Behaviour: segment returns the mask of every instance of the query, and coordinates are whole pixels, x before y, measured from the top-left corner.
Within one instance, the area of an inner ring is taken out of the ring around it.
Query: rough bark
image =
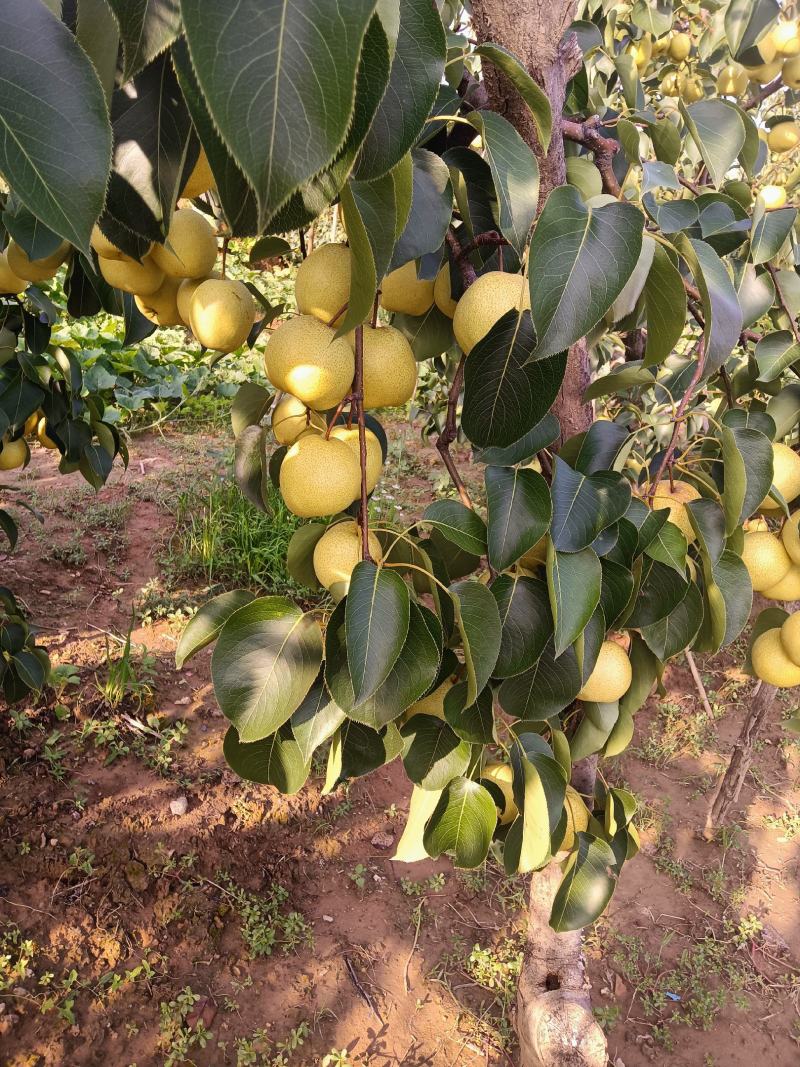
[[[553,899],[561,879],[561,868],[554,862],[532,877],[526,947],[517,998],[517,1023],[522,1067],[606,1067],[607,1053],[605,1037],[593,1017],[583,958],[581,933],[558,934],[549,925]],[[544,153],[527,107],[506,77],[487,63],[483,71],[491,107],[509,120],[536,154],[540,172],[540,207],[554,187],[565,184],[566,174],[563,139],[559,125],[563,110],[568,82],[580,66],[581,54],[574,35],[563,36],[575,14],[576,0],[472,0],[472,19],[478,41],[498,43],[516,54],[549,97],[554,118],[554,132],[548,152]],[[580,341],[570,349],[565,379],[553,409],[561,424],[561,440],[586,430],[591,423],[591,408],[580,399],[591,378],[586,341]],[[591,795],[596,761],[581,768],[580,790]]]
[[[776,687],[761,682],[758,686],[737,740],[734,745],[729,765],[714,796],[708,817],[707,830],[713,832],[725,825],[734,806],[737,802],[743,785],[752,762],[755,747],[772,706],[777,692]]]

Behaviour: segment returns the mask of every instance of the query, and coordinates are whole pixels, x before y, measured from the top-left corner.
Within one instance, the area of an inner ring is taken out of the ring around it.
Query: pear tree
[[[450,856],[458,867],[479,867],[492,851],[510,874],[531,874],[528,945],[519,988],[517,1022],[522,1064],[606,1064],[606,1046],[585,989],[580,932],[603,912],[638,845],[635,797],[596,771],[632,743],[636,715],[673,658],[728,647],[748,626],[754,591],[775,602],[756,617],[745,667],[758,682],[749,736],[766,721],[776,690],[800,684],[800,625],[785,605],[800,598],[800,543],[794,501],[800,494],[800,289],[795,191],[800,182],[800,29],[778,0],[470,0],[315,0],[243,0],[232,9],[211,0],[164,0],[146,5],[107,0],[5,0],[0,29],[8,54],[0,87],[0,170],[8,186],[2,220],[10,239],[0,261],[7,346],[0,373],[0,470],[26,462],[33,423],[60,452],[62,468],[101,481],[122,444],[81,384],[79,355],[53,351],[41,319],[51,314],[38,285],[67,260],[68,314],[120,313],[131,343],[162,326],[183,322],[215,359],[268,333],[264,384],[245,383],[231,406],[236,478],[245,497],[262,509],[270,479],[303,522],[289,546],[287,567],[314,607],[232,589],[203,606],[180,637],[178,665],[211,644],[214,694],[228,721],[224,757],[241,777],[294,794],[308,782],[313,754],[326,746],[326,792],[397,760],[409,781],[410,809],[396,859]],[[453,487],[408,526],[377,521],[369,505],[389,449],[380,409],[413,400],[421,366],[442,374],[435,446]],[[253,239],[252,260],[271,254],[334,209],[342,239],[314,248],[297,271],[294,316],[226,276],[226,264]],[[1,679],[22,676],[36,646],[8,648],[13,595],[3,593]],[[711,823],[723,822],[749,762],[742,742],[713,804]],[[459,438],[471,446],[469,478],[451,450]]]

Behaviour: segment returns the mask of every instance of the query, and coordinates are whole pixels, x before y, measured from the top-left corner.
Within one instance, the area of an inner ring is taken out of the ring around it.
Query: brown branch
[[[786,313],[789,319],[790,327],[796,342],[800,344],[800,331],[797,322],[788,305],[780,285],[778,278],[778,271],[771,263],[767,263],[766,265],[772,279],[780,305]]]
[[[473,510],[473,505],[468,493],[460,476],[450,452],[450,446],[457,438],[457,405],[463,383],[464,367],[466,356],[462,354],[448,393],[447,411],[444,429],[437,439],[436,447],[455,486],[462,502],[467,507]]]
[[[598,117],[594,116],[582,122],[562,120],[561,126],[563,137],[590,149],[594,154],[594,161],[602,179],[604,192],[618,198],[621,194],[621,188],[613,169],[613,158],[621,146],[615,139],[603,137],[598,128],[600,121]]]
[[[705,321],[699,309],[692,304],[702,304],[702,297],[700,291],[690,282],[686,278],[682,278],[684,288],[689,298],[688,306],[690,311],[695,319],[702,328],[705,328]],[[743,329],[740,335],[740,344],[744,345],[748,341],[755,343],[761,340],[763,335],[749,329]]]
[[[334,325],[339,317],[346,312],[349,306],[349,299],[343,305],[330,319],[327,324],[330,328]]]
[[[226,263],[229,243],[230,239],[229,237],[225,237],[222,242],[221,263],[221,276],[224,280],[226,276]]]
[[[303,259],[307,258],[307,251],[305,235],[305,230],[301,228],[298,230],[299,240],[301,255]]]
[[[353,403],[357,410],[361,480],[360,506],[358,520],[361,531],[362,549],[362,560],[372,561],[369,545],[367,471],[367,450],[364,406],[363,345],[363,325],[358,325],[355,332],[355,370],[352,393]]]
[[[446,239],[449,248],[454,262],[456,262],[461,272],[464,290],[475,281],[477,277],[476,271],[471,263],[466,257],[462,256],[462,247],[458,238],[452,228],[447,230]]]
[[[652,500],[654,496],[658,485],[667,469],[671,470],[671,462],[677,447],[677,440],[680,424],[696,388],[702,377],[705,364],[705,338],[701,338],[698,347],[697,363],[689,384],[679,404],[674,417],[672,435],[657,472],[648,489],[647,497]]]
[[[325,440],[329,439],[332,428],[336,425],[338,420],[341,415],[345,405],[353,405],[353,393],[352,388],[339,403],[331,419],[328,424],[325,435]]]
[[[778,75],[773,81],[762,87],[753,94],[742,106],[746,111],[754,108],[783,87],[782,75]]]
[[[459,252],[454,255],[454,259],[458,261],[463,257],[468,255],[473,251],[480,247],[487,245],[502,246],[510,244],[498,231],[488,231],[477,235],[467,244],[463,246]]]

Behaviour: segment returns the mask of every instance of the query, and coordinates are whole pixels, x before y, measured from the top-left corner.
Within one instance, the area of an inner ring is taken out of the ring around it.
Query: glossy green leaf
[[[539,579],[501,575],[491,584],[491,591],[498,605],[501,625],[501,641],[499,655],[493,672],[496,677],[505,678],[520,674],[532,668],[542,653],[553,632],[553,624],[547,584]]]
[[[259,598],[240,608],[227,619],[219,635],[212,659],[211,672],[216,697],[222,711],[235,727],[242,743],[258,741],[277,731],[290,717],[303,700],[317,676],[322,660],[322,635],[317,621],[304,613],[284,597],[273,596]]]
[[[290,721],[292,733],[297,743],[304,764],[309,764],[314,752],[341,726],[345,719],[345,714],[332,699],[320,674],[302,702],[292,715]]]
[[[424,714],[415,714],[400,728],[404,742],[403,762],[409,779],[415,784],[427,789],[441,790],[453,779],[464,774],[470,762],[471,746],[465,741],[460,739],[447,722],[437,717]]]
[[[548,151],[552,130],[552,114],[549,100],[547,96],[531,77],[521,61],[509,51],[501,46],[490,42],[480,44],[474,51],[474,54],[488,60],[505,74],[525,101],[536,126],[539,140],[544,151]]]
[[[543,720],[559,713],[574,700],[581,687],[581,677],[574,648],[569,648],[557,659],[554,654],[553,645],[551,640],[534,666],[521,674],[505,679],[499,689],[499,703],[506,713],[520,719]]]
[[[89,256],[89,234],[102,209],[111,160],[111,134],[104,91],[92,63],[65,25],[42,3],[29,0],[6,0],[0,11],[3,79],[0,88],[0,172],[28,209],[48,227]]]
[[[330,756],[333,761],[334,775],[330,764],[328,774],[332,787],[349,779],[363,776],[393,761],[402,752],[402,739],[396,725],[391,723],[377,731],[365,725],[348,719],[342,725],[333,737]]]
[[[792,230],[797,217],[797,209],[793,207],[787,207],[776,210],[765,211],[754,226],[750,242],[750,259],[755,265],[767,262],[777,255]]]
[[[419,148],[411,151],[412,165],[412,194],[410,210],[397,242],[389,267],[393,270],[412,260],[416,260],[441,248],[451,221],[453,196],[449,170],[440,157],[425,149]],[[386,225],[385,215],[382,219],[375,219],[375,225]]]
[[[561,552],[554,550],[551,545],[548,551],[547,576],[551,608],[555,624],[555,652],[558,657],[577,639],[588,622],[599,602],[602,577],[600,562],[595,552],[590,547],[577,552]]]
[[[487,551],[487,536],[486,525],[477,513],[459,501],[445,499],[436,501],[427,507],[422,517],[422,521],[436,528],[446,540],[451,542],[466,552],[479,556]]]
[[[752,585],[748,571],[740,556],[729,550],[725,550],[714,565],[711,575],[706,573],[705,591],[705,614],[703,627],[695,644],[698,649],[704,651],[715,651],[728,645],[737,638],[747,624],[752,604]]]
[[[678,527],[673,523],[668,521],[658,531],[645,549],[646,555],[676,570],[681,576],[685,575],[687,546],[686,538]]]
[[[734,264],[734,282],[743,317],[743,327],[748,328],[767,312],[774,302],[775,296],[775,288],[770,276],[767,272],[758,273],[751,263]]]
[[[681,336],[685,327],[687,302],[685,291],[679,270],[663,247],[656,242],[655,253],[645,287],[645,303],[648,331],[643,367],[648,368],[662,363],[671,353]]]
[[[620,518],[625,511],[630,498],[629,488],[618,495],[602,482],[599,476],[587,477],[572,468],[556,455],[553,462],[553,480],[551,486],[553,511],[550,534],[554,547],[562,552],[578,552],[590,546],[600,532]]]
[[[680,234],[675,240],[676,247],[689,266],[702,297],[705,320],[706,353],[705,374],[713,373],[725,362],[738,341],[742,328],[742,313],[735,290],[723,262],[710,246],[702,241],[689,239]]]
[[[731,0],[725,12],[724,27],[732,55],[736,58],[744,51],[753,46],[779,14],[780,8],[776,0]]]
[[[566,787],[566,776],[560,765],[554,758],[550,749],[537,734],[523,733],[511,749],[514,795],[519,815],[508,837],[516,836],[519,840],[506,843],[506,850],[513,849],[515,861],[514,868],[519,873],[526,873],[543,867],[550,857],[551,838],[562,814]]]
[[[258,741],[248,744],[242,744],[234,726],[229,727],[224,740],[223,753],[227,763],[240,778],[261,784],[272,785],[285,794],[294,794],[300,790],[308,778],[309,768],[292,733],[291,729],[287,723],[276,732]]]
[[[408,588],[397,573],[378,566],[372,562],[364,560],[357,564],[352,573],[349,592],[345,602],[345,613],[347,660],[354,690],[354,705],[358,706],[371,697],[388,676],[398,657],[408,635],[410,615],[410,604]]]
[[[570,742],[571,760],[577,761],[597,752],[605,745],[619,718],[619,706],[618,701],[607,703],[583,702],[584,713]]]
[[[679,108],[715,186],[720,186],[736,160],[745,142],[745,129],[743,121],[736,106],[721,98],[701,100],[686,107],[681,103]]]
[[[698,632],[703,620],[703,598],[697,585],[691,582],[683,599],[667,616],[657,622],[642,628],[642,636],[650,649],[663,663],[690,646]]]
[[[494,739],[494,701],[491,685],[487,685],[473,704],[465,706],[467,689],[467,683],[462,681],[453,686],[446,695],[444,701],[445,720],[460,739],[474,745],[490,744]]]
[[[593,922],[602,914],[611,899],[616,883],[615,873],[616,858],[608,842],[584,832],[578,832],[577,836],[577,848],[570,857],[563,879],[554,899],[549,923],[558,933],[581,929]]]
[[[204,603],[186,625],[179,639],[175,655],[176,668],[180,670],[193,655],[216,640],[223,626],[234,612],[255,599],[252,593],[246,590],[232,590],[221,594]]]
[[[514,127],[500,115],[487,109],[471,113],[469,120],[483,139],[485,157],[491,169],[497,199],[500,231],[520,256],[525,249],[538,206],[539,194],[539,170],[536,156]]]
[[[757,429],[724,427],[720,430],[724,473],[724,488],[722,499],[726,522],[726,535],[730,536],[741,523],[752,515],[769,492],[773,475],[773,456],[771,440]]]
[[[466,704],[471,705],[484,688],[492,674],[499,654],[501,635],[500,617],[496,600],[487,587],[475,581],[463,581],[452,585],[450,591],[455,613],[455,620],[464,652],[467,682]]]
[[[629,653],[633,674],[632,682],[630,687],[620,700],[620,713],[634,714],[643,706],[651,691],[654,683],[659,676],[660,664],[658,659],[647,646],[643,638],[634,630],[631,634],[631,644]]]
[[[485,860],[497,820],[495,803],[487,790],[477,783],[466,778],[456,778],[448,784],[426,826],[423,839],[426,852],[434,859],[446,852],[452,854],[456,867],[467,868],[479,867]]]
[[[539,451],[556,441],[560,434],[560,427],[557,419],[552,413],[548,413],[530,430],[516,441],[506,447],[490,446],[474,453],[475,461],[502,466],[509,466],[526,461],[532,457]]]
[[[609,373],[598,378],[584,391],[582,399],[586,403],[592,400],[619,393],[635,388],[652,388],[655,384],[655,379],[651,371],[644,368],[640,365],[628,365],[614,370]]]
[[[488,520],[487,525],[488,558],[491,565],[499,572],[507,569],[538,542],[547,531],[551,520],[552,505],[548,486],[543,477],[534,470],[508,467],[488,466],[485,472]]]
[[[800,362],[800,345],[795,340],[793,334],[788,331],[779,331],[766,334],[756,343],[755,356],[758,367],[758,377],[760,381],[769,382],[779,378],[786,369],[796,363]]]
[[[180,32],[181,23],[180,0],[106,0],[118,23],[124,58],[122,74],[122,82],[128,81],[171,45]]]

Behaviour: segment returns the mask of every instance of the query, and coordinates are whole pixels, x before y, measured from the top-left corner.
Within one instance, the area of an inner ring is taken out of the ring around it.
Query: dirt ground
[[[173,665],[181,618],[176,591],[167,590],[158,611],[160,554],[174,527],[172,499],[185,475],[213,470],[224,455],[227,439],[175,435],[134,439],[128,472],[117,471],[97,496],[56,475],[54,457],[38,448],[19,484],[33,489],[47,525],[26,518],[18,552],[0,556],[0,578],[28,604],[55,662],[77,668],[77,682],[31,706],[0,710],[0,1060],[4,1067],[326,1065],[496,1065],[516,1063],[510,1012],[524,920],[525,880],[505,881],[495,863],[482,872],[456,872],[447,861],[404,866],[389,859],[403,825],[409,791],[397,764],[322,798],[320,769],[295,798],[242,782],[226,769],[221,752],[225,723],[213,700],[207,649],[179,673]],[[705,711],[683,661],[667,669],[665,697],[653,696],[639,715],[633,749],[603,767],[606,776],[633,789],[641,803],[642,852],[627,866],[608,913],[586,936],[594,1003],[615,1067],[785,1065],[800,1063],[800,751],[779,726],[791,703],[777,708],[738,807],[737,822],[713,843],[701,837],[710,794],[739,728],[752,684],[732,665],[742,660],[741,650],[699,660],[712,711]],[[440,471],[408,427],[396,473],[399,505],[412,514]],[[116,709],[108,706],[109,647],[116,659],[135,605],[138,612],[132,635],[135,684]]]

